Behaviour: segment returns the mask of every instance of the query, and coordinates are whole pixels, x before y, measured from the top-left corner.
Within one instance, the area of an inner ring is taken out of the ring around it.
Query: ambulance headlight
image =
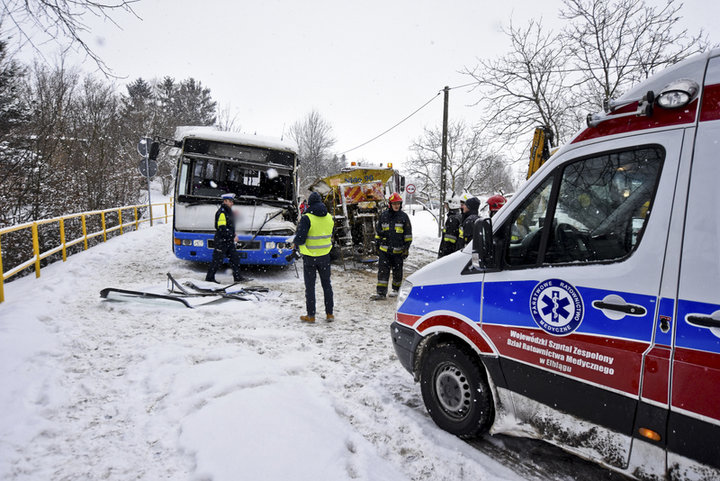
[[[398,292],[397,303],[398,309],[402,305],[407,298],[412,289],[413,285],[408,280],[404,280]]]
[[[276,247],[276,243],[272,241],[267,241],[265,244],[266,249],[275,249]]]
[[[683,107],[691,102],[696,96],[699,91],[699,87],[697,83],[689,79],[682,79],[667,85],[658,95],[656,101],[659,106],[666,109],[674,109]]]

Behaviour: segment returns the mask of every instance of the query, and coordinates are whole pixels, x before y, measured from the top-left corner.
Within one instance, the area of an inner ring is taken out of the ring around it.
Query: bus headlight
[[[265,244],[265,248],[268,249],[275,249],[276,247],[276,243],[272,241],[267,241]]]
[[[198,247],[203,247],[204,243],[205,242],[201,239],[197,239],[193,240],[193,246]]]
[[[413,285],[408,280],[404,280],[398,292],[397,303],[397,309],[401,306],[407,298],[412,289]]]

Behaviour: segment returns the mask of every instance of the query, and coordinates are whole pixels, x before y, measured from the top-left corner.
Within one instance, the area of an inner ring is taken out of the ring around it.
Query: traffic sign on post
[[[409,194],[414,194],[416,190],[416,188],[414,184],[408,184],[406,187],[406,192]]]
[[[143,157],[147,156],[148,154],[148,150],[152,142],[152,138],[141,138],[137,146],[138,153]]]
[[[153,160],[144,159],[139,162],[138,168],[139,167],[140,174],[146,177],[151,178],[155,176],[157,172],[157,162]]]

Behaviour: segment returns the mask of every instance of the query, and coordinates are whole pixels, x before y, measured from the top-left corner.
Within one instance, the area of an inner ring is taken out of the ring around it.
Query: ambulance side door
[[[626,467],[632,443],[634,417],[637,409],[644,355],[651,347],[670,215],[683,134],[681,130],[630,136],[569,150],[554,161],[555,169],[535,185],[535,190],[514,208],[496,219],[495,240],[502,243],[501,269],[486,274],[481,315],[483,327],[499,349],[502,369],[520,420],[548,441],[568,447],[609,465]]]
[[[672,359],[672,385],[667,434],[668,468],[673,475],[690,471],[702,474],[702,479],[720,479],[720,190],[717,183],[720,178],[720,102],[720,57],[710,61],[706,77],[700,121],[698,125],[687,194],[687,203],[682,241],[676,252],[681,250],[676,311],[674,319],[674,347]]]

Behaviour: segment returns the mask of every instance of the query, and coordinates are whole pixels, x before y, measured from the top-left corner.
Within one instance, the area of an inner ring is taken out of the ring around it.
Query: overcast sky
[[[230,109],[243,132],[278,137],[287,133],[290,126],[315,108],[334,129],[337,153],[348,151],[387,130],[434,97],[427,107],[397,128],[372,143],[347,153],[348,159],[400,163],[407,158],[410,142],[422,135],[423,128],[442,124],[442,95],[435,96],[445,86],[456,87],[473,81],[458,72],[477,63],[477,58],[493,58],[507,53],[508,41],[499,29],[511,20],[517,25],[524,25],[529,18],[543,18],[544,24],[558,27],[557,13],[561,0],[507,0],[499,3],[476,0],[376,0],[351,2],[334,0],[265,0],[251,1],[143,0],[133,6],[138,18],[129,14],[115,15],[121,29],[93,18],[87,21],[93,32],[86,39],[95,51],[117,75],[127,78],[118,82],[124,92],[124,84],[141,77],[148,79],[170,76],[179,81],[191,76],[209,88],[220,109]],[[720,2],[685,0],[683,25],[693,34],[703,27],[713,43],[720,43]],[[476,95],[465,88],[450,91],[450,120],[477,118]],[[53,61],[52,44],[47,44],[47,59]],[[93,67],[86,59],[85,68]]]

